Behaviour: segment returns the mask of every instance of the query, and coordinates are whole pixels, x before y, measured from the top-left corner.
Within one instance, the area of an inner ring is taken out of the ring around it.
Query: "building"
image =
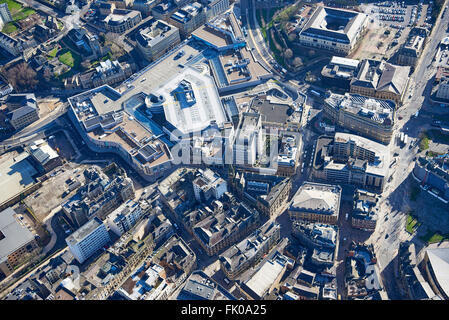
[[[66,238],[66,242],[70,251],[79,263],[81,264],[94,254],[97,251],[102,248],[111,241],[106,227],[101,220],[95,217]]]
[[[110,230],[114,232],[116,235],[120,236],[131,229],[137,222],[143,213],[142,209],[139,204],[134,201],[130,199],[121,205],[111,213],[108,216],[106,222]]]
[[[82,187],[78,189],[77,193],[64,203],[62,205],[62,210],[66,217],[71,221],[72,225],[79,227],[95,217],[103,219],[121,204],[126,201],[134,198],[134,187],[131,179],[121,175],[110,178],[100,171],[96,166],[92,168],[84,170],[83,174],[85,178],[85,183]]]
[[[231,183],[234,191],[240,198],[244,199],[257,208],[257,210],[268,217],[272,217],[281,214],[287,201],[291,188],[291,179],[272,175],[266,175],[241,171],[237,171],[233,178]]]
[[[136,0],[133,2],[132,9],[135,10],[140,11],[143,17],[146,17],[151,15],[151,12],[154,6],[155,6],[160,2],[157,0]]]
[[[52,148],[48,144],[48,143],[41,139],[40,139],[33,142],[29,148],[29,152],[32,157],[39,168],[41,172],[48,172],[58,166],[62,165],[62,160],[58,153]]]
[[[445,247],[439,248],[426,248],[425,255],[423,261],[423,267],[426,273],[428,281],[433,291],[443,299],[445,300],[449,300],[449,283],[448,279],[449,263],[449,248]]]
[[[224,183],[218,183],[210,188],[206,188],[206,192],[201,197],[202,201],[198,202],[195,196],[194,181],[197,182],[197,178],[203,175],[198,169],[184,168],[179,168],[158,184],[158,191],[161,196],[162,203],[168,208],[170,214],[174,217],[176,222],[183,225],[192,235],[202,247],[209,256],[213,255],[220,252],[240,240],[256,228],[259,221],[259,212],[255,209],[249,207],[234,197],[231,193],[227,192],[221,193],[224,189]],[[222,195],[217,200],[214,195]],[[214,178],[217,183],[222,180]]]
[[[340,186],[336,185],[318,184],[320,183],[304,182],[293,197],[291,206],[288,210],[291,220],[303,220],[331,224],[335,225],[337,222],[339,214],[341,194],[342,190]]]
[[[230,5],[230,1],[228,0],[202,0],[201,2],[203,3],[206,9],[206,20],[209,21],[215,17],[223,13],[229,9]]]
[[[352,227],[360,229],[367,231],[374,231],[376,227],[378,216],[377,212],[378,208],[375,208],[378,200],[377,194],[370,193],[364,190],[357,189],[354,194],[353,209],[351,215],[351,223]]]
[[[225,193],[221,201],[215,201],[213,210],[204,205],[205,214],[209,214],[192,227],[192,232],[195,239],[201,246],[209,257],[221,252],[248,235],[256,227],[259,220],[259,211],[246,205],[242,202],[236,201],[229,193]]]
[[[144,98],[140,98],[141,93],[123,97],[119,92],[106,85],[102,86],[69,98],[69,117],[90,149],[96,152],[111,152],[117,154],[144,178],[149,181],[153,181],[162,175],[163,171],[171,167],[171,154],[166,144],[157,138],[153,133],[154,126],[149,126],[147,122],[138,122],[135,115],[143,117],[136,108],[144,104]],[[141,103],[136,105],[136,101]]]
[[[356,94],[387,100],[393,100],[397,105],[401,103],[408,87],[410,68],[409,66],[396,66],[386,62],[385,60],[379,61],[367,59],[361,62],[358,73],[352,80],[350,84],[350,92]]]
[[[240,122],[238,126],[235,142],[233,146],[233,160],[236,165],[251,166],[255,164],[258,155],[262,146],[262,119],[260,114],[243,112],[242,114]]]
[[[14,210],[10,207],[0,212],[0,272],[7,276],[13,272],[16,266],[20,264],[23,260],[26,257],[33,253],[38,247],[34,234],[30,231],[28,229],[22,221],[18,219]]]
[[[334,139],[327,137],[320,137],[317,142],[313,166],[313,178],[334,183],[351,184],[377,192],[381,192],[385,186],[388,175],[390,162],[390,152],[388,146],[373,141],[359,136],[345,133],[337,132]]]
[[[292,228],[292,234],[299,240],[301,244],[308,248],[311,253],[310,258],[313,264],[320,266],[332,267],[336,258],[336,253],[338,245],[338,231],[337,227],[333,225],[314,223],[310,223],[302,221],[294,221]]]
[[[188,36],[196,29],[203,25],[206,21],[206,12],[204,7],[198,2],[193,2],[192,4],[188,4],[184,6],[175,12],[170,16],[169,22],[173,25],[179,29],[180,34],[182,38],[186,38]]]
[[[414,168],[412,172],[416,180],[422,185],[428,186],[429,190],[428,191],[433,195],[444,201],[449,201],[449,172],[447,164],[445,164],[445,158],[443,157],[440,158],[436,157],[434,158],[420,157],[416,160]]]
[[[222,128],[228,121],[216,87],[213,82],[213,78],[192,67],[184,67],[181,71],[177,73],[157,89],[149,93],[145,97],[145,111],[155,118],[159,115],[164,115],[164,120],[159,121],[159,125],[163,127],[164,132],[170,136],[171,141],[178,141],[182,139],[189,140],[194,134],[201,133],[210,128]]]
[[[85,89],[88,89],[105,85],[109,85],[111,86],[124,81],[132,75],[132,69],[130,64],[126,63],[121,63],[116,60],[112,61],[108,59],[105,61],[101,61],[97,67],[96,66],[94,70],[85,72],[79,76],[81,86]]]
[[[11,55],[15,57],[16,57],[22,54],[22,53],[25,48],[24,42],[20,39],[15,39],[4,33],[0,32],[0,48],[1,48]]]
[[[352,243],[345,261],[345,285],[347,292],[347,296],[349,300],[358,299],[374,299],[375,295],[379,299],[386,300],[388,297],[383,287],[382,281],[379,268],[377,265],[377,259],[374,250],[373,245],[368,246],[355,243]]]
[[[7,3],[3,3],[1,4],[0,5],[0,19],[2,22],[2,26],[11,21],[13,21],[13,19]]]
[[[207,201],[211,199],[220,199],[227,190],[227,185],[226,181],[217,174],[208,168],[204,170],[198,168],[198,173],[196,177],[192,182],[195,198],[199,202],[203,202]]]
[[[176,300],[236,300],[236,298],[225,289],[208,276],[202,271],[194,271],[187,280],[186,283],[179,294],[176,298]]]
[[[270,250],[280,239],[280,225],[273,222],[267,222],[248,237],[237,244],[233,245],[219,256],[220,264],[221,269],[229,279],[234,279],[243,272],[252,266],[253,266],[261,259],[263,255],[267,254]]]
[[[209,19],[204,25],[197,29],[192,34],[193,38],[202,42],[220,52],[232,49],[236,49],[245,47],[246,41],[238,21],[233,12],[226,12],[226,13],[219,15],[212,19]],[[215,1],[215,2],[219,3],[227,0]]]
[[[408,241],[406,242],[402,242],[399,247],[398,256],[399,264],[398,262],[399,275],[402,286],[406,293],[409,300],[430,300],[441,299],[441,297],[435,294],[428,282],[424,278],[417,265],[416,249],[414,244]]]
[[[158,59],[160,57],[180,43],[180,36],[178,28],[161,20],[153,20],[144,28],[139,30],[136,37],[137,48],[145,59],[151,62]]]
[[[396,62],[398,65],[415,67],[418,60],[423,50],[428,33],[427,29],[418,27],[411,28],[411,30],[405,43],[401,47],[396,54]]]
[[[281,279],[287,269],[287,266],[289,262],[288,258],[277,252],[271,259],[265,261],[261,267],[246,281],[240,284],[240,292],[250,300],[261,300],[268,295],[278,286]]]
[[[447,100],[449,100],[449,78],[445,77],[441,77],[436,94],[436,97],[440,99]]]
[[[151,12],[154,19],[161,20],[168,22],[170,16],[177,10],[178,6],[173,0],[164,0],[152,8]]]
[[[394,102],[389,100],[383,100],[361,96],[356,94],[351,94],[347,93],[343,95],[331,93],[326,98],[323,107],[323,116],[342,128],[350,130],[365,137],[378,141],[384,144],[389,144],[391,140],[395,118],[395,112],[396,106]]]
[[[357,60],[344,58],[336,56],[333,56],[331,60],[327,65],[322,68],[321,74],[323,83],[330,87],[338,87],[349,91],[350,87],[351,80],[356,77],[359,69],[360,62]]]
[[[302,45],[332,51],[343,55],[347,55],[353,51],[359,41],[363,36],[369,17],[365,14],[352,11],[333,8],[328,7],[318,6],[313,14],[302,30],[299,34],[299,43]]]
[[[69,30],[67,34],[67,38],[75,47],[80,54],[87,59],[88,58],[95,59],[93,58],[101,57],[106,53],[100,44],[98,36],[89,32],[84,28],[75,27]]]
[[[107,31],[115,33],[123,33],[128,30],[132,28],[138,24],[142,21],[142,16],[139,11],[123,9],[114,9],[111,14],[110,14],[104,18],[103,22]]]
[[[6,100],[6,104],[9,112],[7,115],[10,123],[16,131],[38,120],[39,118],[39,109],[37,104],[35,95],[32,93],[27,94],[10,94]]]

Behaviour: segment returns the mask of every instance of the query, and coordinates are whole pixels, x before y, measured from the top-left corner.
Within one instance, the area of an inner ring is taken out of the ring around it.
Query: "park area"
[[[0,4],[5,3],[7,4],[12,16],[13,20],[4,25],[2,32],[7,33],[5,34],[10,34],[16,31],[18,28],[15,22],[25,19],[29,16],[35,13],[36,11],[28,7],[23,7],[20,3],[13,0],[0,0]]]

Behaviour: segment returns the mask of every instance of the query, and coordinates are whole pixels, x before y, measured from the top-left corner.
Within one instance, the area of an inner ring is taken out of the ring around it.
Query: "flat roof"
[[[158,96],[162,95],[165,99],[163,106],[166,120],[183,133],[188,133],[201,131],[210,125],[213,120],[219,126],[227,121],[225,112],[222,105],[212,77],[209,76],[191,67],[185,67],[182,73],[177,74],[158,89],[158,90],[152,93]],[[181,81],[187,81],[190,85],[195,100],[193,104],[186,104],[177,94],[182,95],[179,88]]]
[[[66,243],[69,245],[75,245],[79,242],[81,241],[95,230],[101,225],[103,225],[103,223],[99,218],[95,217],[89,221],[74,232],[71,235],[66,238]]]
[[[18,249],[22,247],[34,239],[34,235],[24,226],[15,218],[15,211],[10,207],[0,212],[0,263],[7,259],[8,255],[12,253]]]
[[[290,207],[290,210],[301,210],[316,211],[325,214],[334,215],[338,215],[339,211],[341,195],[341,187],[337,185],[322,184],[318,183],[304,182],[293,197],[293,201]]]
[[[366,14],[348,10],[319,6],[305,26],[301,34],[323,38],[333,39],[335,41],[352,44],[360,31],[367,18]]]
[[[357,146],[366,149],[375,153],[376,161],[368,163],[366,170],[366,172],[382,176],[386,176],[389,169],[390,161],[390,150],[388,146],[382,144],[360,136],[352,134],[337,132],[334,139],[338,142],[343,142],[354,141]]]
[[[277,259],[271,260],[266,261],[263,265],[245,284],[249,288],[260,297],[263,297],[264,295],[269,289],[284,269],[284,265],[280,263]]]
[[[11,157],[5,160],[0,162],[0,203],[2,203],[29,187],[35,183],[33,176],[38,173],[36,170],[26,158],[30,155],[23,153],[15,157]]]
[[[330,64],[334,64],[341,65],[352,68],[357,68],[359,64],[359,60],[351,59],[335,56],[333,56],[330,62]]]

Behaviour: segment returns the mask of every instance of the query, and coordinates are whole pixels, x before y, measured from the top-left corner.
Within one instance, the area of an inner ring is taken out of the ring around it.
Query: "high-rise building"
[[[107,223],[109,227],[113,232],[119,236],[131,229],[142,215],[142,209],[139,204],[132,200],[128,200],[128,201],[120,206],[115,210],[108,216]]]
[[[66,238],[66,242],[71,252],[78,262],[82,263],[90,257],[98,250],[105,246],[109,241],[110,243],[110,238],[106,227],[101,220],[96,217],[85,224],[68,237]]]
[[[7,3],[3,3],[1,4],[0,5],[0,17],[3,22],[3,24],[5,24],[13,20],[9,9]]]

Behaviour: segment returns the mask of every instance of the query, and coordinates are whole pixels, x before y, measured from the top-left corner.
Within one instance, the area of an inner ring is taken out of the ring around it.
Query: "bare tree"
[[[38,83],[37,74],[25,61],[11,68],[6,72],[7,78],[11,83],[14,88],[18,91],[28,91],[35,88]]]
[[[291,59],[293,56],[293,51],[289,48],[285,50],[284,53],[284,57],[287,59]]]
[[[295,57],[293,61],[293,66],[295,67],[299,67],[303,65],[303,62],[301,58],[299,57]]]

